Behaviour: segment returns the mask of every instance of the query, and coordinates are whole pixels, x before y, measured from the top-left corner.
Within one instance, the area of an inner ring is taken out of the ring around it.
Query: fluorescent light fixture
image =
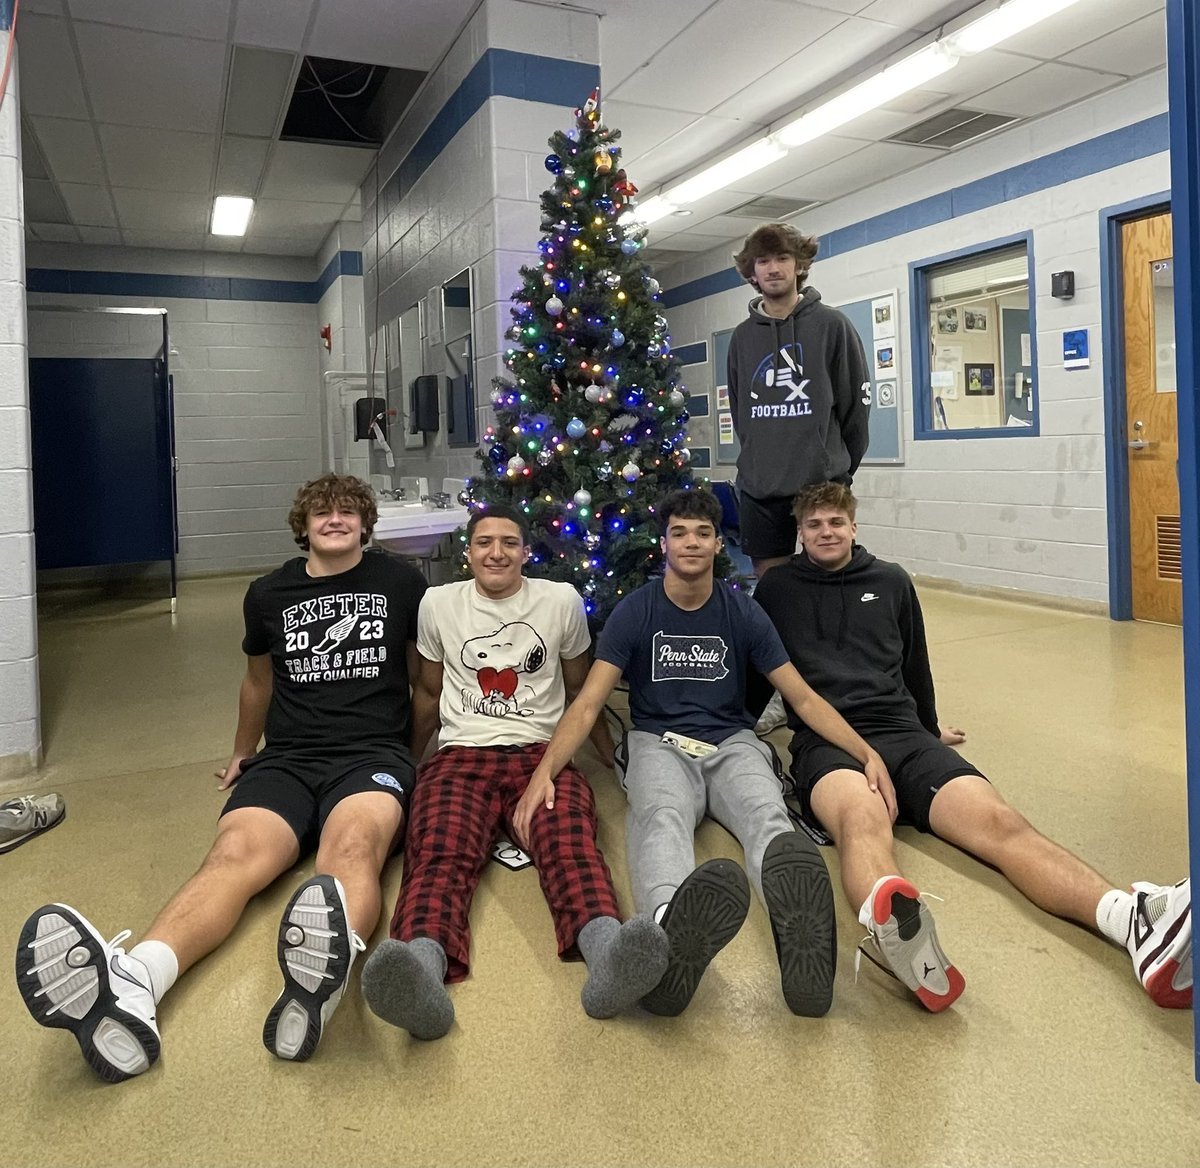
[[[213,235],[244,236],[254,207],[254,199],[246,197],[224,196],[217,196],[214,201],[210,230]]]
[[[769,136],[758,140],[707,168],[667,192],[665,198],[677,208],[683,204],[694,202],[728,186],[733,182],[755,172],[786,156],[787,150]]]
[[[676,205],[660,194],[640,204],[635,213],[636,221],[649,225],[671,214],[678,209]]]
[[[851,89],[820,105],[778,130],[774,136],[783,145],[790,148],[812,141],[946,72],[957,64],[958,57],[945,50],[940,43],[934,43],[889,67]]]
[[[982,52],[1075,4],[1079,0],[1008,0],[987,15],[944,37],[942,42],[955,52],[966,55]]]

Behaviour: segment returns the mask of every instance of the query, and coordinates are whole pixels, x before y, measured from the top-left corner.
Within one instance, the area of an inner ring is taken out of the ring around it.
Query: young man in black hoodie
[[[1192,1006],[1190,882],[1169,886],[1138,883],[1121,891],[1075,856],[1035,830],[952,745],[964,741],[963,732],[939,725],[921,610],[912,581],[900,566],[879,560],[854,542],[856,502],[846,486],[830,483],[805,490],[795,502],[802,551],[759,583],[755,596],[775,624],[796,668],[884,758],[894,789],[870,790],[858,763],[793,720],[792,771],[805,815],[825,828],[839,849],[843,884],[882,961],[932,1012],[947,1008],[963,990],[963,977],[942,952],[929,910],[915,887],[898,873],[892,846],[892,825],[898,818],[944,839],[1000,870],[1020,892],[1042,909],[1093,928],[1129,952],[1138,978],[1157,1005],[1182,1008]]]
[[[734,428],[741,446],[737,477],[743,545],[759,578],[770,568],[787,561],[796,549],[796,526],[792,511],[792,498],[805,486],[832,480],[849,484],[867,447],[870,382],[866,359],[858,333],[845,315],[823,304],[818,290],[804,285],[817,251],[817,240],[784,223],[768,223],[751,232],[734,258],[737,270],[760,294],[749,303],[749,318],[735,328],[728,352],[727,378]]]

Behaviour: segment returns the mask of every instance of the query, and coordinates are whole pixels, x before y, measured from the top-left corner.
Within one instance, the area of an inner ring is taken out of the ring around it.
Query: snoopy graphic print
[[[422,657],[442,665],[443,679],[439,704],[439,748],[452,745],[475,746],[523,745],[549,741],[566,705],[561,661],[575,659],[587,651],[590,641],[582,599],[570,584],[525,578],[519,593],[495,600],[480,593],[471,579],[430,588],[421,604],[416,648]]]
[[[522,681],[522,677],[534,674],[547,663],[546,643],[530,623],[515,621],[485,635],[468,640],[461,649],[460,659],[466,670],[475,672],[477,688],[464,687],[461,692],[463,710],[494,717],[530,717],[533,712],[529,705],[534,695],[534,686]]]

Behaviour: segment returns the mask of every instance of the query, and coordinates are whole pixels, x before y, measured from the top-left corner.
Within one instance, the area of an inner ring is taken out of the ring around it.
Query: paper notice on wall
[[[896,336],[896,326],[895,319],[896,315],[894,295],[889,295],[871,301],[873,336],[874,341],[879,341]]]
[[[731,413],[721,412],[718,416],[718,441],[721,446],[732,445],[734,441],[734,433],[733,422]]]
[[[1029,367],[1032,365],[1031,342],[1031,337],[1029,333],[1021,333],[1021,357],[1020,362],[1023,367]]]
[[[931,384],[934,389],[952,389],[956,383],[956,374],[952,371],[942,371],[936,370],[931,373]]]
[[[730,409],[729,391],[727,385],[720,385],[716,387],[717,403],[717,409],[727,411]]]

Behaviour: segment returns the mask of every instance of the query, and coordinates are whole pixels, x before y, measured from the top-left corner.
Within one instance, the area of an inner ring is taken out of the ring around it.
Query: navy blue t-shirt
[[[765,675],[790,660],[774,627],[764,611],[746,595],[715,581],[712,596],[700,609],[688,612],[676,606],[666,595],[661,579],[646,584],[619,603],[602,629],[596,652],[598,658],[620,668],[629,685],[633,729],[659,734],[667,730],[714,744],[755,723],[745,708],[745,681],[748,662]]]

